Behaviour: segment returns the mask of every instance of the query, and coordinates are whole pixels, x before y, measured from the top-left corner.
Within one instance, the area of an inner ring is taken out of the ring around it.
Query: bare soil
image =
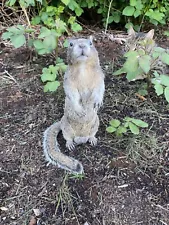
[[[56,93],[43,93],[43,85],[40,80],[41,69],[55,62],[53,56],[37,56],[25,48],[15,49],[8,45],[1,43],[0,60],[0,134],[0,225],[105,225],[169,225],[169,154],[169,106],[163,97],[157,97],[153,89],[145,101],[135,96],[142,82],[142,81],[133,82],[129,83],[124,76],[113,76],[112,72],[122,64],[122,46],[107,40],[97,40],[96,47],[99,52],[100,60],[106,77],[105,81],[106,89],[104,104],[99,113],[100,121],[100,127],[97,136],[99,140],[97,147],[93,147],[88,144],[79,146],[73,151],[66,150],[62,134],[59,135],[59,142],[62,151],[71,156],[81,161],[85,170],[85,177],[75,177],[52,165],[47,165],[43,154],[42,145],[43,131],[55,121],[59,120],[63,114],[64,94],[62,84]],[[111,119],[122,119],[126,116],[142,119],[148,123],[149,127],[141,130],[139,135],[128,134],[120,138],[106,132],[106,128]],[[60,54],[65,60],[65,52],[60,49]],[[35,209],[41,211],[38,217]],[[63,81],[63,77],[59,76],[59,80]]]

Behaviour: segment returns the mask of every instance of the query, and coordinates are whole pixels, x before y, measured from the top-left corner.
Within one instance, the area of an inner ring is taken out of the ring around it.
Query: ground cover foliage
[[[0,85],[1,125],[0,150],[0,224],[5,225],[9,224],[40,225],[46,224],[71,225],[81,224],[98,225],[102,224],[119,225],[131,225],[142,224],[161,225],[169,223],[168,211],[169,207],[168,197],[169,173],[168,156],[169,144],[169,107],[164,95],[157,96],[151,86],[148,95],[143,96],[137,92],[144,81],[128,82],[125,76],[113,76],[113,72],[121,68],[124,64],[123,45],[108,40],[101,34],[103,29],[96,29],[90,26],[81,31],[87,13],[91,19],[98,18],[98,22],[104,26],[106,30],[114,23],[121,23],[123,27],[128,23],[133,23],[135,29],[139,28],[146,29],[146,21],[155,25],[166,24],[168,17],[168,1],[161,1],[132,1],[128,2],[118,1],[56,1],[32,1],[8,1],[8,7],[1,3],[3,14],[1,21],[3,28],[1,34],[6,32],[7,37],[1,36]],[[85,172],[84,176],[75,176],[67,173],[45,162],[42,150],[42,135],[44,130],[55,121],[60,119],[63,113],[64,97],[62,84],[63,76],[66,66],[66,50],[62,47],[67,45],[66,36],[82,36],[86,37],[92,33],[95,37],[102,67],[106,76],[105,80],[106,88],[104,104],[99,113],[100,121],[100,128],[98,134],[99,142],[97,147],[92,147],[88,145],[78,146],[75,151],[70,152],[65,149],[65,142],[60,134],[59,139],[61,150],[67,154],[80,160],[84,164]],[[122,135],[105,132],[109,125],[118,129],[121,124],[125,126],[126,121],[130,125],[128,130]],[[158,30],[156,38],[162,48],[167,48],[167,38],[162,34],[167,30],[167,26]],[[7,29],[9,25],[14,25],[11,31]],[[54,45],[49,42],[51,35]],[[42,83],[48,84],[45,89]],[[8,13],[11,12],[12,20]],[[53,90],[53,85],[58,88]],[[139,123],[138,127],[132,127]],[[45,94],[44,91],[51,91]]]

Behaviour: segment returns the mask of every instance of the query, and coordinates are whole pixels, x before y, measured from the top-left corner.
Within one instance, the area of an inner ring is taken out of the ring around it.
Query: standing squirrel
[[[105,89],[104,80],[104,75],[101,68],[99,60],[98,53],[94,46],[92,40],[92,36],[88,39],[82,38],[69,40],[69,44],[67,53],[68,65],[67,71],[65,72],[64,79],[65,103],[64,114],[60,121],[53,124],[44,132],[43,147],[46,160],[55,165],[71,172],[72,173],[79,174],[83,173],[83,167],[81,163],[75,159],[68,156],[60,152],[59,145],[56,138],[60,130],[62,131],[64,139],[66,140],[66,147],[70,150],[74,149],[74,143],[79,144],[86,143],[88,140],[92,146],[97,145],[97,139],[95,136],[98,130],[99,124],[99,119],[97,114],[98,108],[102,105],[103,101],[103,97]]]

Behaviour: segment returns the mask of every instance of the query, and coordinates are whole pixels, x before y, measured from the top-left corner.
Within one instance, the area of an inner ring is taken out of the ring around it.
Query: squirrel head
[[[95,47],[94,48],[93,39],[91,35],[88,39],[82,38],[78,38],[70,39],[68,40],[69,44],[67,54],[68,64],[72,65],[74,64],[78,64],[85,63],[94,64],[99,63],[98,53]]]

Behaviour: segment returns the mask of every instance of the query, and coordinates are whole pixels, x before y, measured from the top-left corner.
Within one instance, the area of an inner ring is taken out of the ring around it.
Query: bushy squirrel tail
[[[43,144],[44,155],[45,155],[47,161],[48,161],[54,165],[57,165],[61,168],[69,171],[76,174],[80,174],[83,173],[83,167],[81,163],[75,159],[67,156],[64,154],[60,152],[59,145],[57,139],[58,134],[61,129],[60,124],[60,122],[57,122],[53,124],[48,128],[46,129],[44,133]]]

